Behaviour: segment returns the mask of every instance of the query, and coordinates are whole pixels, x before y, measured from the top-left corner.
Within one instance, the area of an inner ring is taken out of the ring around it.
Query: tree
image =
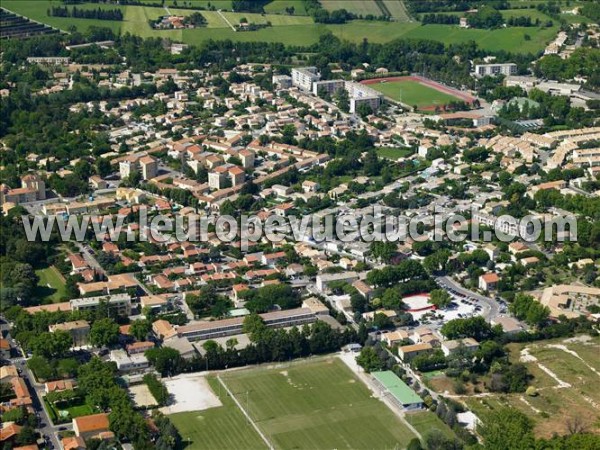
[[[519,293],[515,297],[515,298],[509,307],[510,312],[514,314],[518,318],[525,321],[528,325],[537,327],[541,326],[547,322],[550,312],[548,308],[537,301],[531,296]]]
[[[41,356],[50,359],[62,356],[70,349],[73,343],[72,337],[67,331],[57,330],[53,332],[47,332],[39,334],[30,342],[30,347],[34,355]]]
[[[104,319],[96,320],[93,324],[90,331],[90,341],[94,346],[101,347],[105,346],[109,347],[117,343],[119,334],[119,326],[113,319],[105,318]]]
[[[443,325],[440,331],[447,339],[458,339],[470,337],[480,342],[484,340],[487,340],[494,336],[494,331],[489,323],[486,322],[484,318],[480,316],[462,319],[455,319],[448,322]]]
[[[357,363],[368,373],[375,371],[379,371],[385,369],[385,362],[380,358],[378,354],[373,347],[369,346],[364,346],[359,355],[356,359]]]
[[[254,342],[258,342],[258,341],[267,328],[262,318],[257,314],[250,314],[244,318],[242,329],[242,332],[249,335],[251,341]]]
[[[34,444],[36,442],[37,434],[35,430],[31,427],[27,425],[22,428],[15,439],[15,443],[21,446],[25,446],[30,444]]]
[[[370,246],[370,250],[373,257],[382,261],[382,262],[389,263],[394,255],[396,254],[397,248],[396,244],[392,242],[373,241]]]
[[[33,372],[36,378],[40,381],[49,380],[54,377],[54,371],[47,360],[43,356],[34,355],[27,361],[27,365],[29,369]]]
[[[479,433],[483,438],[485,444],[485,448],[491,450],[522,450],[534,448],[533,423],[525,414],[513,408],[496,409],[489,414],[484,424],[480,425],[478,429]]]
[[[160,348],[153,348],[146,351],[145,355],[149,361],[161,375],[165,376],[179,373],[181,369],[182,361],[179,351],[168,347],[164,347]]]
[[[446,290],[441,289],[437,289],[430,292],[429,303],[433,304],[439,309],[444,309],[451,303],[452,299],[450,295]]]
[[[435,429],[427,433],[425,437],[425,442],[427,450],[459,450],[463,448],[462,444],[458,440],[449,438],[443,433],[440,430]]]
[[[95,166],[96,172],[99,176],[103,178],[111,174],[112,170],[111,166],[110,161],[105,158],[98,158]]]
[[[151,330],[151,325],[150,321],[146,319],[147,320],[136,320],[131,323],[130,332],[135,338],[136,340],[140,341],[144,341],[147,337]]]

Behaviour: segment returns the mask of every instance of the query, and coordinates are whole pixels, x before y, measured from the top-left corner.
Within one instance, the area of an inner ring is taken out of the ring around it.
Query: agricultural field
[[[391,15],[394,20],[400,22],[408,22],[412,21],[406,8],[404,4],[403,0],[381,0]]]
[[[211,2],[211,6],[223,3],[223,13],[234,25],[243,17],[256,24],[270,21],[273,26],[255,31],[234,32],[216,11],[201,11],[208,23],[202,28],[178,30],[153,30],[147,22],[166,14],[167,10],[159,7],[130,5],[118,5],[78,4],[77,8],[118,8],[124,11],[124,21],[114,21],[65,18],[48,16],[47,11],[54,3],[49,0],[5,0],[2,5],[9,10],[66,31],[74,26],[82,32],[92,26],[107,27],[118,33],[128,32],[145,37],[165,37],[191,44],[197,44],[208,39],[229,39],[242,42],[280,42],[286,45],[310,45],[316,43],[321,35],[329,31],[340,38],[359,43],[366,38],[371,42],[381,43],[400,38],[432,39],[449,44],[476,41],[483,49],[493,51],[502,50],[525,53],[541,51],[555,36],[559,25],[550,28],[516,27],[488,30],[462,29],[457,26],[441,25],[423,25],[400,16],[403,5],[392,5],[396,2],[386,0],[385,4],[396,20],[391,22],[358,20],[339,25],[314,23],[312,18],[298,12],[292,16],[285,14],[285,6],[296,2],[277,0],[267,5],[267,14],[235,13],[230,11],[231,2]],[[333,4],[347,3],[359,7],[378,8],[375,2],[346,2],[331,0]],[[173,8],[168,1],[166,5],[170,14],[191,15],[195,10]],[[534,10],[523,10],[525,14],[539,14]],[[209,1],[197,3],[207,8]]]
[[[434,106],[441,106],[450,102],[460,100],[449,94],[437,90],[416,81],[406,80],[401,81],[390,81],[382,83],[370,84],[369,86],[382,93],[389,98],[410,106],[416,105],[419,109]]]
[[[298,443],[307,448],[381,448],[404,447],[415,436],[383,403],[372,397],[371,393],[339,359],[330,357],[325,359],[231,372],[223,375],[222,379],[259,428],[278,449],[298,448]]]
[[[238,448],[251,449],[267,449],[266,445],[251,425],[247,421],[240,410],[222,388],[220,389],[218,380],[214,377],[209,377],[208,382],[212,390],[220,399],[223,406],[206,409],[201,411],[185,412],[169,415],[170,419],[178,429],[186,445],[186,450],[207,449]]]
[[[232,10],[232,0],[164,0],[164,6],[171,8],[176,8],[177,6],[186,5],[207,9],[224,10]],[[153,5],[160,4],[163,0],[139,0],[141,4]]]
[[[48,9],[58,6],[62,6],[64,4],[48,0],[8,0],[2,2],[2,7],[16,13],[65,31],[67,31],[73,26],[80,30],[93,26],[110,28],[114,32],[118,33],[123,22],[103,20],[74,18],[66,17],[53,17],[48,14]],[[78,4],[76,8],[85,9],[120,9],[125,14],[127,6],[112,5],[84,4]]]
[[[245,18],[251,23],[260,24],[265,24],[269,21],[273,27],[285,26],[286,27],[298,25],[313,25],[314,23],[313,18],[306,16],[295,16],[276,14],[253,14],[243,13],[223,12],[223,14],[233,25],[240,23],[240,19]],[[248,31],[243,33],[249,33]]]
[[[364,16],[370,14],[377,16],[381,16],[383,13],[377,4],[377,2],[373,0],[320,0],[321,6],[329,11],[344,9],[354,14]]]
[[[264,6],[264,9],[267,14],[287,14],[286,8],[294,7],[294,15],[307,15],[307,12],[304,6],[303,2],[296,0],[274,0]]]
[[[527,344],[509,344],[511,361],[525,363],[529,372],[535,376],[531,384],[536,388],[537,395],[531,396],[524,394],[494,394],[479,398],[466,396],[461,398],[484,423],[487,413],[502,407],[513,407],[530,416],[535,421],[535,432],[538,437],[550,437],[553,433],[566,434],[569,423],[580,419],[588,431],[600,433],[600,393],[597,387],[600,380],[600,337],[579,336],[574,338],[553,340]]]
[[[431,24],[416,27],[403,35],[404,38],[428,39],[443,42],[447,45],[474,41],[484,50],[497,51],[504,50],[509,52],[526,53],[534,53],[543,49],[555,37],[558,30],[558,25],[549,28],[521,27],[511,27],[492,30],[472,29],[463,29],[457,26]],[[530,36],[529,41],[525,36]]]
[[[63,275],[53,266],[36,270],[35,272],[39,279],[38,285],[36,289],[36,296],[46,301],[55,302],[59,302],[62,298],[66,296],[65,281]]]

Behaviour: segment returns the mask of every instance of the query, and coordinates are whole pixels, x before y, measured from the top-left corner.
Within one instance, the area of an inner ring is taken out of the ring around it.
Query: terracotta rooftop
[[[78,417],[73,420],[73,425],[75,426],[79,433],[85,433],[97,431],[99,432],[104,431],[109,429],[109,423],[108,414],[104,413]]]

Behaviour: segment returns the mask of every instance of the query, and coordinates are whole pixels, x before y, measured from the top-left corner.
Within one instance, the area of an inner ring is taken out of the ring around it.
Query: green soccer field
[[[186,450],[208,449],[267,449],[267,446],[241,412],[232,399],[228,397],[223,389],[219,389],[219,381],[214,377],[209,377],[208,381],[211,388],[221,401],[222,406],[212,408],[200,411],[186,412],[169,415],[169,418],[177,428],[184,442]]]
[[[392,99],[411,106],[415,105],[419,108],[434,105],[443,105],[460,99],[453,96],[436,90],[432,88],[411,80],[406,80],[402,81],[390,81],[381,83],[372,84],[368,86],[382,93],[386,96]]]
[[[355,449],[405,447],[414,435],[382,402],[372,397],[367,387],[336,357],[323,360],[282,366],[275,369],[260,368],[228,373],[222,378],[234,395],[275,448],[282,449],[350,448]]]

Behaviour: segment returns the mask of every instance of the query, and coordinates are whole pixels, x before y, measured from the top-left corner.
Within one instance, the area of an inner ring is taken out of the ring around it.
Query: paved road
[[[84,259],[89,266],[94,269],[99,273],[105,276],[107,276],[106,272],[103,268],[97,261],[93,255],[92,255],[88,249],[88,247],[79,242],[75,242]]]
[[[12,361],[21,372],[21,376],[25,381],[32,397],[33,405],[37,413],[39,414],[41,426],[38,426],[37,430],[44,436],[49,436],[53,448],[57,449],[61,448],[57,434],[60,428],[64,428],[68,430],[72,430],[72,423],[63,424],[54,426],[42,402],[42,397],[44,393],[44,385],[37,383],[31,371],[27,367],[25,358],[17,358],[12,360]]]
[[[436,277],[435,279],[438,284],[446,289],[450,288],[454,291],[464,296],[473,298],[481,304],[482,308],[482,312],[481,314],[488,322],[500,315],[500,308],[497,301],[469,290],[463,287],[451,278],[446,276],[441,277]]]

